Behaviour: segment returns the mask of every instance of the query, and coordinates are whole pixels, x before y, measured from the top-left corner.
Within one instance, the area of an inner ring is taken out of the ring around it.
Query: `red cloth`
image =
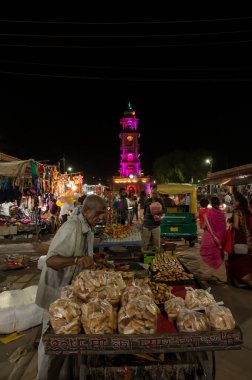
[[[233,253],[233,243],[234,245],[233,236],[233,230],[231,226],[227,229],[226,234],[224,247],[224,251],[231,254]]]
[[[199,211],[198,215],[199,219],[199,225],[202,230],[202,226],[204,221],[204,213],[205,215],[208,211],[208,208],[200,208]]]
[[[172,290],[172,294],[173,294],[177,297],[185,298],[186,293],[186,289],[187,285],[174,285]],[[197,288],[197,286],[193,284],[191,286],[191,284],[187,286],[189,287],[196,288]]]
[[[160,307],[160,312],[158,316],[157,325],[157,333],[174,333],[178,331],[176,326],[176,322],[174,321],[169,321],[166,312],[165,312],[163,307]],[[185,285],[176,285],[174,286],[173,287],[172,292],[175,296],[185,298],[186,292]],[[190,285],[190,287],[195,288],[197,288],[196,285]]]
[[[45,173],[44,172],[44,166],[41,164],[39,164],[38,167],[38,172],[41,174]]]

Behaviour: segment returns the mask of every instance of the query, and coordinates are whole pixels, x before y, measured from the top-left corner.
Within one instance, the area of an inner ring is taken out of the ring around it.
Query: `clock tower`
[[[145,190],[148,195],[150,192],[150,177],[143,174],[141,167],[139,149],[139,142],[140,134],[138,130],[138,124],[139,120],[136,115],[129,101],[127,109],[120,120],[121,128],[119,136],[121,141],[120,146],[120,164],[119,175],[112,178],[112,183],[113,191],[117,191],[121,188],[125,188],[126,192],[139,195],[142,190]]]
[[[121,152],[120,168],[119,172],[121,177],[141,177],[141,172],[139,154],[139,145],[138,141],[140,134],[138,131],[138,123],[139,119],[136,118],[135,112],[129,101],[128,107],[120,121],[121,127],[121,132],[119,135],[121,142],[120,148]]]

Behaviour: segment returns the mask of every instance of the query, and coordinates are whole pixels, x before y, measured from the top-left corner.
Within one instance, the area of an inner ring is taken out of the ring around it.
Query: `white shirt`
[[[60,215],[60,216],[67,215],[69,215],[70,211],[72,211],[74,209],[74,205],[72,205],[74,204],[70,205],[66,203],[65,203],[61,206]]]
[[[181,204],[186,205],[190,205],[190,195],[187,195],[182,199]]]
[[[228,194],[226,194],[224,198],[224,200],[226,204],[230,204],[231,202],[231,196]]]

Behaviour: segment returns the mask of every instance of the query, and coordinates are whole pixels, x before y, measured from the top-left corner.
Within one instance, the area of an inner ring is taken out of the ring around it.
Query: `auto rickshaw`
[[[190,201],[189,210],[185,211],[185,207],[179,203],[179,204],[172,207],[167,207],[164,219],[162,219],[161,224],[161,237],[178,238],[184,238],[186,243],[188,241],[190,246],[194,246],[197,239],[197,194],[196,187],[191,184],[184,184],[171,183],[167,184],[158,185],[158,191],[161,196],[166,194],[178,196],[179,201],[184,196],[190,194]]]

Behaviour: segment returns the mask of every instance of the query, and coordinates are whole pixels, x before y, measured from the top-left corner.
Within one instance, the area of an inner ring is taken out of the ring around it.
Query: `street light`
[[[72,171],[72,167],[68,167],[68,171]]]
[[[209,158],[205,160],[206,163],[210,165],[210,170],[212,173],[212,168],[213,160]]]

